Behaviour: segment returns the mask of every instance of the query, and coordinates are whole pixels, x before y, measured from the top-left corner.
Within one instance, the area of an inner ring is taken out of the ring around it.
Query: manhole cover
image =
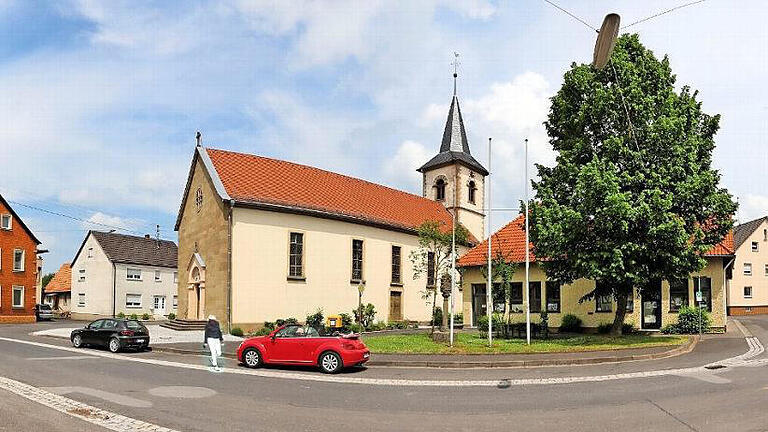
[[[705,366],[705,369],[709,369],[710,370],[726,368],[726,366],[722,365],[708,365],[710,366]]]

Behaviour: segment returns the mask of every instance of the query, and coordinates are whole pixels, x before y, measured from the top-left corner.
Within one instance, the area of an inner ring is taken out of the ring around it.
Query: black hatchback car
[[[115,353],[128,348],[133,348],[139,350],[143,350],[147,349],[150,342],[150,336],[147,328],[138,321],[126,319],[101,319],[91,322],[83,328],[73,330],[70,338],[74,347],[79,348],[88,345],[102,346],[108,348],[111,352]]]

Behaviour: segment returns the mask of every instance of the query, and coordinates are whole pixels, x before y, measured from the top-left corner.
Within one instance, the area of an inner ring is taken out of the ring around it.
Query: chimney
[[[150,237],[151,239],[150,234],[145,234],[145,239],[150,239]]]

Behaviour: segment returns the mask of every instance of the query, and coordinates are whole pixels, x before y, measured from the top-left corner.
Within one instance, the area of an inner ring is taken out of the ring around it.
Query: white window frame
[[[174,271],[173,274],[173,281],[174,283],[178,283],[178,271]]]
[[[759,252],[759,242],[755,241],[754,241],[752,242],[751,243],[751,251],[754,252]]]
[[[78,307],[85,307],[86,305],[86,293],[78,293]]]
[[[12,230],[12,220],[13,218],[11,214],[4,214],[0,215],[0,229],[9,231]],[[6,227],[3,222],[4,221],[7,219],[8,223]]]
[[[162,298],[162,310],[165,310],[167,305],[167,299],[165,295],[154,295],[153,298],[153,310],[157,310],[161,309],[161,308],[156,307],[158,306],[158,299]]]
[[[16,272],[24,272],[25,270],[26,251],[22,249],[14,249],[13,258],[13,271]],[[16,266],[17,262],[16,258],[18,251],[19,253],[20,251],[21,255],[20,267]]]
[[[162,282],[161,270],[155,270],[154,273],[154,281],[157,282]]]
[[[743,266],[743,274],[746,276],[752,276],[752,264],[750,263],[744,263]]]
[[[142,294],[128,293],[127,293],[125,297],[125,307],[128,309],[140,309],[142,306]],[[138,304],[134,301],[129,301],[129,297],[132,297],[130,296],[136,297],[134,296],[138,296]]]
[[[175,310],[179,309],[178,308],[178,295],[173,295],[172,304],[172,308]]]
[[[13,285],[12,288],[12,308],[24,308],[24,304],[25,288],[24,286]],[[16,298],[15,293],[18,291],[22,292],[20,297],[21,301],[20,303],[15,303]]]
[[[79,269],[78,272],[78,282],[85,282],[86,280],[86,270],[84,269]]]
[[[91,247],[89,247],[87,251],[87,257],[88,259],[92,259],[93,257],[93,248]]]
[[[142,273],[141,269],[135,268],[126,268],[126,280],[133,281],[141,281],[142,279]],[[131,275],[132,270],[134,272],[138,272],[138,275],[132,274]]]
[[[751,286],[744,286],[743,289],[743,297],[746,298],[752,298],[753,294],[753,287]],[[749,291],[749,295],[747,295],[747,288]]]

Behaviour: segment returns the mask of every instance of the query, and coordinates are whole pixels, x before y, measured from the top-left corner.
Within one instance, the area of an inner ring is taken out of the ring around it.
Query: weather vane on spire
[[[453,72],[454,82],[454,88],[453,95],[456,96],[457,90],[457,83],[456,85],[458,73],[457,75],[459,64],[460,66],[459,58],[460,54],[459,53],[454,51],[454,60],[451,64],[454,68],[454,74]]]

